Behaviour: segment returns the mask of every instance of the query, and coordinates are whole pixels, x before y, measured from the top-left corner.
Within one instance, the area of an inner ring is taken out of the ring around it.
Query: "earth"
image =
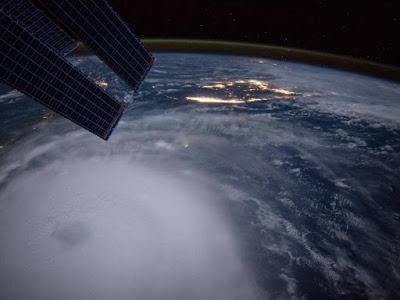
[[[73,56],[70,61],[95,80],[97,84],[119,100],[129,102],[129,107],[107,143],[61,117],[57,117],[34,101],[2,85],[0,92],[0,299],[328,299],[400,299],[400,83],[317,66],[254,57],[185,53],[155,53],[156,62],[137,95],[93,55]]]

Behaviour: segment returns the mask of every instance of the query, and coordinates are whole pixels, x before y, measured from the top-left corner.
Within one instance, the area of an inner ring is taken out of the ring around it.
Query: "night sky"
[[[159,1],[149,0],[143,1],[121,0],[112,0],[112,5],[118,12],[134,29],[139,36],[149,38],[194,38],[241,41],[262,43],[301,48],[346,55],[400,66],[400,11],[398,7],[398,1],[316,1],[312,0],[302,1],[249,1],[182,1],[170,0]]]

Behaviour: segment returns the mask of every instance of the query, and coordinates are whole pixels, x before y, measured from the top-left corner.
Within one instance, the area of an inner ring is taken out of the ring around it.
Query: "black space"
[[[315,0],[297,1],[277,0],[273,2],[268,0],[262,1],[185,1],[167,0],[161,1],[147,0],[143,1],[121,0],[112,0],[112,5],[118,12],[133,28],[140,37],[152,38],[194,38],[241,41],[262,43],[301,48],[346,55],[400,66],[400,1],[359,1],[355,0],[341,1]]]

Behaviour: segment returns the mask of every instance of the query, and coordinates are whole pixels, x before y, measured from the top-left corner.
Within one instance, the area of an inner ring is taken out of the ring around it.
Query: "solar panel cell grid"
[[[20,23],[28,31],[58,53],[65,55],[76,49],[76,43],[64,32],[59,28],[41,11],[37,8],[28,0],[0,0],[1,9]]]
[[[41,6],[45,7],[73,32],[73,34],[85,42],[97,55],[101,59],[113,69],[117,74],[131,85],[136,91],[153,62],[153,57],[146,50],[134,34],[118,15],[114,12],[109,4],[104,0],[80,0],[72,1],[46,0],[38,0]]]
[[[120,117],[124,108],[123,104],[117,102],[85,77],[64,59],[58,55],[25,30],[13,19],[1,12],[0,33],[0,61],[1,79],[7,84],[31,96],[44,105],[57,112],[104,139],[108,138],[117,121]],[[31,60],[34,54],[35,60]]]

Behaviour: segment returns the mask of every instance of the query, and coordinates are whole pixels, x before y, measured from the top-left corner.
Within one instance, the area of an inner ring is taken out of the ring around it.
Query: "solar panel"
[[[140,40],[136,37],[132,31],[105,0],[77,0],[73,1],[49,0],[36,0],[39,6],[51,14],[59,21],[70,30],[72,34],[81,40],[94,51],[95,54],[102,60],[122,78],[136,90],[138,89],[140,84],[153,64],[154,58],[144,47]]]
[[[28,95],[50,109],[67,118],[100,137],[107,140],[122,114],[125,105],[116,101],[92,82],[76,69],[63,57],[59,55],[26,30],[15,20],[0,10],[0,80],[10,86]]]
[[[36,7],[28,0],[0,0],[1,9],[8,15],[13,17],[19,24],[44,43],[58,53],[66,55],[73,51],[77,45],[70,37],[55,24],[40,10]]]

